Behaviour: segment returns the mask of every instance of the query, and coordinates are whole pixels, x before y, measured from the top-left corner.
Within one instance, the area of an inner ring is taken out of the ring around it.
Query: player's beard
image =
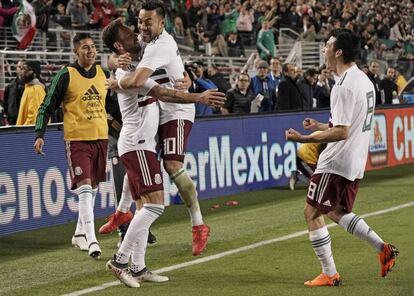
[[[138,54],[141,50],[141,46],[137,43],[127,48],[125,48],[126,51],[132,54]]]

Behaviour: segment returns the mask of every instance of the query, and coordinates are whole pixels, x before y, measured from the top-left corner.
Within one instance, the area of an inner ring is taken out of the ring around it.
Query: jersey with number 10
[[[349,126],[349,135],[348,139],[328,144],[326,148],[320,156],[315,173],[331,173],[339,175],[349,180],[362,179],[364,174],[368,153],[370,138],[371,125],[374,113],[375,103],[375,91],[374,86],[365,73],[360,70],[354,65],[344,72],[332,89],[331,96],[331,114],[329,122],[329,127],[340,126]]]

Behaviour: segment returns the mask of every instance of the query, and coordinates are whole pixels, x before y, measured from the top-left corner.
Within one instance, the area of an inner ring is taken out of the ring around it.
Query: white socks
[[[84,231],[83,225],[80,214],[78,214],[77,224],[76,227],[74,235],[84,235],[85,233],[85,229]],[[92,189],[92,209],[94,208],[96,196],[98,191],[98,188],[94,188],[96,189]]]
[[[84,235],[85,233],[84,234],[83,224],[79,213],[78,216],[77,223],[74,235],[76,236],[79,235]]]
[[[164,205],[152,204],[146,203],[148,204],[144,204],[143,208],[135,213],[134,217],[130,223],[130,225],[122,243],[116,255],[116,262],[122,264],[127,264],[132,253],[132,263],[131,267],[133,271],[138,269],[138,271],[142,270],[145,266],[145,254],[149,230],[150,227],[155,220],[163,214],[164,210]]]
[[[129,210],[133,201],[132,195],[130,190],[128,178],[127,174],[125,174],[123,184],[123,186],[121,198],[118,205],[117,210],[123,213],[127,213]]]
[[[82,224],[84,233],[89,246],[93,242],[97,242],[94,226],[93,199],[94,201],[92,187],[89,185],[83,185],[77,188],[77,192],[79,197],[79,216],[78,223],[80,218]],[[78,226],[77,224],[77,230]]]
[[[94,209],[96,198],[98,191],[98,187],[97,187],[93,189],[92,190],[92,209]]]
[[[186,206],[191,218],[192,226],[196,226],[204,224],[197,196],[197,192],[194,183],[185,171],[183,167],[173,175],[171,177],[178,189],[180,194],[181,198]]]
[[[377,252],[381,252],[383,247],[384,242],[367,224],[363,219],[353,213],[350,213],[343,216],[338,223],[341,226],[348,232],[363,240],[367,241],[373,248],[377,250]]]
[[[326,226],[309,232],[309,238],[311,242],[313,248],[321,264],[323,273],[329,276],[334,276],[337,272],[332,253],[331,246],[331,241],[330,236],[328,230]]]

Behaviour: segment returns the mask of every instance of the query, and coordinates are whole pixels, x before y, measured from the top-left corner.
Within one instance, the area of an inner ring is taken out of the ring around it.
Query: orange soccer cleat
[[[336,275],[330,276],[329,276],[323,273],[322,273],[315,278],[315,279],[307,281],[303,284],[306,286],[312,287],[323,286],[337,286],[341,285],[342,281],[340,277],[339,273],[334,274]]]
[[[392,269],[395,264],[396,257],[398,256],[399,252],[396,247],[390,244],[386,243],[384,243],[383,250],[382,252],[378,253],[378,258],[380,262],[380,266],[381,268],[380,273],[382,277],[385,277]]]
[[[207,225],[203,224],[201,225],[193,226],[192,229],[193,238],[192,247],[192,255],[195,256],[201,255],[201,254],[205,249],[207,245],[208,237],[210,232],[210,228]]]
[[[104,224],[104,225],[100,227],[99,232],[101,234],[108,234],[114,231],[121,225],[128,223],[132,220],[133,216],[132,212],[129,211],[126,213],[121,212],[117,210],[114,214],[112,214],[106,219],[108,222]]]

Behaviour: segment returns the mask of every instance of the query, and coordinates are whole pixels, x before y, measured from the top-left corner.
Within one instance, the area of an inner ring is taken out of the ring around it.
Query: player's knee
[[[346,213],[344,209],[342,208],[338,208],[328,213],[327,214],[328,217],[333,221],[337,223],[339,223],[339,221]]]
[[[177,161],[173,161],[167,160],[169,161],[164,161],[164,167],[167,173],[171,176],[173,175],[177,172],[182,168],[182,163]]]
[[[316,219],[320,216],[320,214],[317,209],[313,207],[308,204],[306,204],[304,210],[304,214],[305,220],[306,222],[310,222]]]
[[[308,212],[306,209],[306,207],[303,211],[303,214],[306,222],[309,222],[307,221],[311,220]]]

